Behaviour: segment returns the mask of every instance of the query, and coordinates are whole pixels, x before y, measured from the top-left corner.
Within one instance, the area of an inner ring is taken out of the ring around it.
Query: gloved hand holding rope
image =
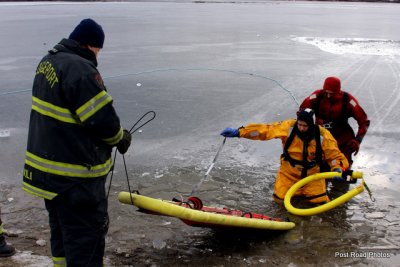
[[[124,155],[130,147],[132,139],[132,135],[138,130],[151,121],[155,118],[156,114],[154,111],[149,111],[143,115],[131,128],[129,131],[125,129],[123,131],[123,137],[121,141],[117,144],[117,149],[115,150],[113,163],[113,167],[111,171],[110,181],[108,189],[107,196],[108,198],[110,190],[113,177],[115,163],[116,161],[116,154],[118,149],[118,151],[122,154],[124,166],[128,187],[129,192],[131,192],[126,164]],[[152,117],[134,129],[137,124],[142,121],[142,119],[146,117],[148,114],[152,114]]]
[[[128,130],[124,129],[123,132],[123,136],[121,140],[117,145],[117,149],[121,154],[125,154],[129,148],[131,144],[132,139],[132,135]]]

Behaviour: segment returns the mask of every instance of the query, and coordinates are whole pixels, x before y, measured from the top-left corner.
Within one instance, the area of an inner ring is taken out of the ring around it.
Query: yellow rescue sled
[[[192,226],[203,227],[235,228],[250,229],[275,230],[289,230],[295,227],[294,223],[271,217],[265,215],[224,208],[218,208],[203,206],[200,200],[194,197],[189,198],[189,200],[195,198],[196,200],[191,203],[182,201],[170,201],[152,198],[134,193],[124,192],[120,192],[118,198],[120,202],[137,206],[142,211],[153,214],[175,217],[180,219],[185,223]]]

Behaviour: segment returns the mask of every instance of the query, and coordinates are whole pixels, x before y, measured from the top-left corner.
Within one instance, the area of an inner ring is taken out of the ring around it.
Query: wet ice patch
[[[313,45],[324,51],[335,54],[355,54],[374,55],[393,56],[400,55],[400,41],[380,39],[356,38],[331,38],[309,37],[296,37],[292,39],[295,41]]]
[[[29,267],[33,267],[40,266],[47,267],[45,266],[51,267],[52,265],[52,261],[49,257],[45,256],[35,255],[30,251],[21,251],[12,257],[13,261],[17,264],[21,264],[22,266]]]

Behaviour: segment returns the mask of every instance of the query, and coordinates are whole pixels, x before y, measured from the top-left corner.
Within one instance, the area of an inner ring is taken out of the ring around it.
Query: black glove
[[[353,171],[351,170],[347,170],[342,173],[343,180],[344,179],[347,183],[352,184],[353,184],[357,183],[357,179],[356,178],[352,178],[352,175]]]
[[[128,130],[124,129],[123,132],[123,137],[119,143],[118,142],[117,147],[118,151],[122,154],[125,154],[130,146],[131,144],[132,136],[129,132]]]
[[[340,182],[345,182],[350,184],[354,184],[357,183],[357,179],[353,178],[352,179],[352,175],[353,171],[351,170],[346,170],[342,172],[343,171],[339,168],[336,168],[332,171],[340,173],[340,176],[335,177],[331,178],[335,181]]]

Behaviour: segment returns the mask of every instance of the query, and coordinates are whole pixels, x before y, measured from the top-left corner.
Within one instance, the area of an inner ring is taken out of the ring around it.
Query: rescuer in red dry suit
[[[346,92],[341,90],[341,82],[339,78],[335,77],[326,78],[322,89],[317,90],[307,97],[300,106],[300,110],[306,108],[310,108],[315,111],[316,120],[316,124],[320,125],[329,130],[337,142],[340,150],[346,157],[351,167],[352,162],[352,154],[357,155],[362,141],[367,131],[370,124],[367,115],[354,96]],[[349,124],[348,119],[352,117],[358,122],[358,130],[356,135]]]
[[[348,168],[348,162],[346,158],[340,151],[335,140],[327,129],[314,124],[313,111],[308,108],[299,112],[297,119],[293,119],[267,124],[250,124],[246,126],[238,128],[227,128],[221,132],[221,135],[228,137],[241,137],[254,140],[260,140],[281,139],[284,148],[281,158],[281,164],[277,176],[274,189],[274,200],[278,202],[282,201],[290,187],[303,178],[320,172],[320,167],[322,162],[326,162],[332,171],[341,172],[343,168]],[[324,180],[317,180],[307,184],[297,191],[296,195],[304,196],[308,202],[320,204],[330,201],[326,191],[326,185]]]

